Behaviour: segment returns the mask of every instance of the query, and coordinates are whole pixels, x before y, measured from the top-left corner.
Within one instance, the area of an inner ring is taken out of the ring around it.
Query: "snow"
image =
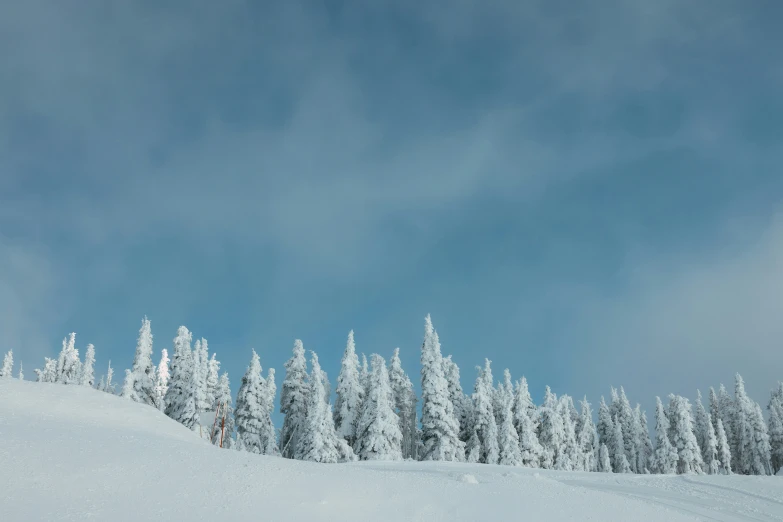
[[[615,475],[603,473],[565,472],[488,465],[441,462],[362,462],[346,464],[319,464],[218,449],[154,408],[85,387],[0,379],[0,518],[5,522],[36,520],[188,521],[209,520],[339,521],[344,522],[534,520],[631,520],[660,521],[711,520],[783,520],[783,481],[780,477]]]

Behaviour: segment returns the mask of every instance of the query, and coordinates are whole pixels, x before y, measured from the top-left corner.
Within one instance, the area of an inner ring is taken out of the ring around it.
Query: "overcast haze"
[[[688,394],[743,374],[755,399],[766,405],[769,390],[783,375],[783,44],[783,5],[775,1],[469,1],[217,2],[0,0],[0,349],[12,348],[29,372],[58,351],[65,334],[76,330],[78,348],[95,343],[100,375],[110,357],[119,371],[130,366],[142,315],[151,318],[157,358],[182,323],[209,340],[236,388],[254,347],[281,379],[294,337],[316,351],[334,382],[348,329],[355,328],[358,351],[388,356],[399,345],[404,365],[416,382],[424,314],[431,313],[444,347],[462,368],[463,387],[472,390],[476,365],[490,357],[497,377],[508,366],[516,379],[524,372],[538,401],[547,383],[558,393],[588,396],[594,404],[612,385],[624,385],[631,399],[650,409],[656,394]]]

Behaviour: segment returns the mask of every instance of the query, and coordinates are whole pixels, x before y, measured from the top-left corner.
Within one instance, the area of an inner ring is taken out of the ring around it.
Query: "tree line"
[[[308,461],[330,463],[360,460],[430,460],[493,464],[572,471],[620,473],[771,475],[783,468],[783,382],[770,395],[766,421],[760,405],[747,395],[742,377],[736,374],[733,398],[721,383],[717,392],[711,387],[706,410],[699,391],[693,404],[685,397],[671,394],[666,404],[656,396],[654,443],[650,436],[647,415],[638,404],[633,408],[622,387],[610,389],[610,402],[601,397],[596,420],[591,404],[583,397],[578,409],[572,396],[555,394],[547,387],[542,405],[534,404],[524,375],[514,383],[508,368],[496,384],[489,359],[479,366],[472,394],[465,393],[460,383],[460,369],[450,356],[443,356],[438,335],[428,314],[421,351],[421,397],[417,397],[411,379],[403,369],[398,347],[388,362],[378,353],[368,357],[357,354],[353,331],[349,332],[332,405],[331,383],[311,350],[309,364],[302,340],[296,340],[281,385],[279,405],[284,421],[278,431],[271,420],[277,393],[274,368],[263,375],[259,357],[254,350],[234,403],[226,371],[219,375],[220,363],[213,352],[210,358],[207,339],[196,339],[184,325],[177,330],[171,358],[163,348],[158,365],[152,364],[153,338],[149,319],[142,319],[132,368],[126,370],[119,396],[154,407],[223,448]],[[43,369],[35,369],[36,381],[88,386],[107,393],[117,394],[111,365],[96,385],[94,374],[95,347],[89,344],[82,362],[73,333],[64,340],[58,359],[45,358]],[[12,377],[14,355],[10,350],[4,358],[0,377]],[[221,418],[221,431],[201,424],[205,412]]]

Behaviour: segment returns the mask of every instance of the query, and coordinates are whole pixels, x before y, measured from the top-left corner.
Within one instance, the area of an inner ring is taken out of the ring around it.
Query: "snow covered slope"
[[[623,476],[607,474],[567,473],[481,465],[422,463],[368,463],[321,465],[220,450],[152,408],[87,388],[0,379],[0,519],[4,522],[63,520],[166,521],[396,521],[615,520],[674,521],[689,520],[783,520],[783,479],[776,477]]]

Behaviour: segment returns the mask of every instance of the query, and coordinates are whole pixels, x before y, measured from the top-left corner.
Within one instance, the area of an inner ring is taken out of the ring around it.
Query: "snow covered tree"
[[[624,438],[622,430],[622,421],[618,417],[614,417],[613,422],[615,433],[615,438],[614,447],[615,451],[614,464],[615,464],[614,471],[616,473],[631,473],[633,472],[626,456],[624,449]]]
[[[471,421],[470,425],[471,427],[471,435],[466,443],[466,449],[465,447],[466,457],[465,461],[468,463],[479,463],[481,456],[481,444],[475,424]],[[474,413],[470,414],[474,416]],[[529,467],[535,467],[534,465]]]
[[[294,458],[299,448],[299,440],[305,427],[308,398],[310,388],[306,382],[307,376],[305,353],[302,341],[297,339],[294,344],[292,357],[285,364],[286,375],[282,384],[280,402],[280,412],[285,415],[280,437],[280,447],[283,458]],[[319,395],[323,403],[323,387]],[[317,378],[322,388],[321,376]]]
[[[718,400],[720,417],[723,422],[732,457],[732,469],[737,469],[739,456],[739,441],[737,435],[736,418],[737,414],[734,401],[728,393],[724,385],[720,384],[718,395]]]
[[[523,466],[524,462],[520,448],[520,440],[514,424],[514,415],[512,410],[513,398],[513,394],[508,394],[503,405],[502,418],[499,435],[499,464],[503,465],[518,466]]]
[[[707,473],[715,475],[720,473],[720,466],[721,464],[718,455],[718,444],[716,434],[709,416],[710,415],[705,413],[706,417],[704,427],[706,433],[704,437],[704,445],[702,449],[702,455],[704,462],[704,468]]]
[[[181,399],[180,408],[177,410],[175,419],[186,427],[194,431],[198,431],[200,427],[200,418],[198,410],[196,406],[196,400],[201,377],[199,373],[199,367],[190,363],[189,368],[191,372],[189,380],[185,382],[185,386]]]
[[[458,365],[452,359],[450,355],[443,359],[444,375],[448,383],[449,396],[454,408],[454,413],[459,426],[459,438],[465,443],[470,436],[470,428],[469,423],[472,406],[469,399],[463,391],[460,381],[460,373]]]
[[[393,408],[392,393],[385,361],[380,355],[374,353],[371,357],[371,368],[369,394],[365,399],[365,406],[357,423],[355,452],[361,460],[402,460],[402,434],[399,428],[400,421]]]
[[[587,400],[586,395],[581,402],[581,412],[579,426],[579,431],[577,435],[577,440],[582,458],[580,469],[587,471],[598,471],[600,443],[593,420],[593,415],[590,403]]]
[[[517,382],[514,398],[513,412],[514,416],[514,425],[519,437],[522,462],[525,467],[537,468],[541,465],[541,461],[543,454],[543,448],[540,444],[536,432],[538,423],[537,422],[538,411],[532,401],[530,396],[526,379],[523,377]],[[535,416],[536,420],[531,419],[531,415]]]
[[[4,377],[11,378],[13,371],[13,351],[9,350],[5,355],[2,366],[0,369],[0,378]]]
[[[272,423],[270,409],[272,402],[269,398],[269,389],[261,374],[262,369],[257,353],[253,350],[250,364],[243,378],[237,395],[236,408],[234,413],[238,444],[246,451],[251,453],[275,455],[279,453],[276,444],[274,427]]]
[[[783,467],[783,402],[775,396],[773,396],[768,406],[769,414],[768,429],[770,441],[772,473],[775,474]]]
[[[234,416],[234,410],[232,406],[232,399],[228,375],[225,371],[220,377],[212,409],[218,413],[217,425],[211,435],[211,442],[215,445],[220,446],[222,439],[222,448],[229,449],[233,448]]]
[[[211,404],[208,399],[207,386],[207,381],[209,370],[209,364],[208,343],[206,339],[202,338],[194,343],[193,356],[194,365],[196,368],[195,376],[196,380],[195,385],[195,392],[196,408],[199,413],[205,412]]]
[[[173,342],[174,350],[169,369],[170,375],[165,396],[165,414],[171,418],[184,424],[187,418],[191,415],[190,406],[185,404],[192,393],[194,402],[195,397],[198,373],[191,348],[192,334],[185,326],[180,326]],[[192,406],[195,408],[195,401]]]
[[[367,356],[363,352],[361,356],[362,363],[360,371],[360,381],[362,385],[365,397],[369,392],[369,380],[370,374]]]
[[[459,461],[464,460],[464,444],[459,439],[459,425],[455,417],[453,405],[449,396],[448,383],[444,374],[440,342],[429,315],[425,319],[425,333],[421,351],[422,407],[422,448],[421,459],[426,460]]]
[[[396,348],[390,361],[389,378],[394,398],[394,408],[400,422],[400,429],[403,438],[401,447],[403,458],[409,458],[416,459],[416,435],[417,431],[416,406],[417,399],[410,379],[402,368],[399,352],[399,348]]]
[[[558,402],[558,412],[562,420],[564,438],[563,436],[562,448],[559,461],[555,463],[556,469],[567,471],[578,470],[582,470],[581,466],[584,460],[579,449],[576,436],[576,424],[574,420],[579,418],[571,397],[567,395],[563,395]]]
[[[56,382],[64,384],[79,384],[81,373],[81,363],[78,351],[75,347],[75,333],[71,333],[69,337],[63,340],[62,350],[57,361]]]
[[[548,469],[566,469],[567,457],[564,452],[564,446],[565,434],[564,430],[563,419],[559,412],[558,403],[556,395],[552,393],[548,385],[545,392],[544,402],[540,408],[541,414],[541,423],[539,429],[539,441],[544,450],[542,457],[542,467]]]
[[[21,361],[20,362],[20,366],[18,374],[18,379],[20,380],[24,380],[23,365]]]
[[[708,429],[707,424],[709,417],[702,403],[702,396],[699,389],[697,392],[697,396],[694,408],[694,433],[699,447],[702,451],[702,455],[705,465],[708,461],[707,454],[707,447]]]
[[[735,378],[734,419],[735,436],[737,441],[737,455],[733,467],[737,473],[759,475],[767,475],[772,473],[769,437],[760,406],[749,398],[745,392],[744,381],[740,375],[736,374]]]
[[[612,467],[609,456],[609,452],[607,448],[606,444],[601,443],[599,451],[599,459],[598,472],[611,473],[613,472]]]
[[[80,385],[93,387],[95,383],[94,371],[95,355],[95,349],[93,344],[88,344],[85,356],[85,360],[83,364],[80,379]]]
[[[731,456],[730,449],[723,423],[719,417],[717,424],[717,432],[716,432],[719,463],[719,473],[721,474],[728,475],[732,473],[731,464]]]
[[[615,451],[611,451],[614,445],[614,425],[609,407],[606,403],[604,398],[602,395],[599,407],[597,430],[600,443],[606,445],[611,460]]]
[[[208,406],[214,404],[218,391],[219,385],[219,378],[220,362],[216,359],[216,355],[214,352],[208,364],[208,369],[206,381],[206,397]]]
[[[673,474],[677,472],[678,455],[677,450],[671,443],[669,438],[670,424],[667,417],[662,403],[660,397],[656,397],[656,447],[651,460],[651,472],[662,474]]]
[[[356,426],[364,398],[365,389],[360,379],[359,368],[359,360],[355,350],[354,333],[352,329],[348,335],[347,344],[342,358],[340,372],[337,379],[336,398],[334,412],[335,429],[338,435],[346,440],[349,445],[354,446],[356,438]]]
[[[637,434],[636,444],[637,466],[638,473],[650,473],[650,460],[653,453],[653,449],[649,431],[646,413],[642,411],[638,403],[634,412],[636,420]]]
[[[113,378],[114,370],[111,365],[111,361],[109,359],[106,379],[101,390],[107,393],[115,394],[115,385],[113,382]]]
[[[499,459],[498,429],[493,406],[493,379],[491,369],[491,361],[486,358],[484,368],[477,367],[478,375],[474,388],[473,399],[474,425],[481,443],[481,449],[479,462],[487,464],[497,464]]]
[[[720,408],[720,404],[716,393],[714,388],[710,386],[709,393],[709,407],[711,419],[716,433],[716,435],[718,431],[717,426],[718,420],[722,420],[723,417]]]
[[[154,386],[154,378],[155,368],[152,361],[153,339],[150,322],[145,315],[140,328],[132,369],[130,372],[126,372],[126,384],[123,389],[122,395],[136,402],[153,406],[157,403]]]
[[[164,411],[166,406],[165,399],[168,387],[169,375],[169,362],[168,351],[162,348],[160,361],[155,374],[155,386],[156,406],[159,410]]]
[[[619,422],[621,429],[624,445],[624,454],[632,472],[637,473],[636,436],[637,430],[635,426],[635,416],[622,386],[620,386],[619,393],[613,388],[611,389],[612,395],[612,403],[610,410],[615,422]],[[615,441],[617,440],[615,433]]]
[[[684,397],[670,394],[669,417],[670,427],[668,435],[678,454],[677,474],[703,473],[704,461],[694,433],[693,421],[690,402]]]
[[[330,405],[325,401],[324,394],[323,374],[316,354],[311,351],[311,369],[309,381],[309,390],[307,396],[306,413],[298,443],[296,454],[297,459],[325,463],[337,463],[341,458]]]

